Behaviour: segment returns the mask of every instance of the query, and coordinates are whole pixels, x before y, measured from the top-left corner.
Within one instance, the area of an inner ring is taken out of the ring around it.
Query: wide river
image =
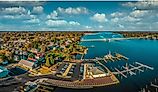
[[[126,62],[124,61],[110,62],[104,65],[107,66],[112,72],[114,68],[114,67],[118,68],[121,66],[127,64],[125,63],[132,64],[137,61],[141,63],[146,64],[155,68],[152,70],[146,69],[145,72],[136,72],[136,75],[130,76],[128,74],[128,78],[124,78],[119,76],[115,76],[119,79],[120,83],[120,84],[108,86],[94,88],[92,89],[88,89],[80,90],[72,89],[58,88],[54,91],[57,92],[138,92],[139,89],[146,86],[145,85],[150,83],[150,81],[155,80],[153,79],[158,78],[158,40],[151,40],[137,39],[133,39],[131,40],[126,40],[112,41],[112,40],[109,42],[102,41],[88,42],[82,42],[80,43],[81,45],[89,47],[88,49],[88,53],[86,54],[84,58],[89,58],[102,57],[110,51],[113,52],[117,52],[122,54],[128,57],[130,59]],[[100,33],[95,33],[90,35],[86,35],[81,38],[84,39],[95,39],[114,38],[118,38],[123,37],[123,36],[119,34],[115,34],[110,32],[98,32]],[[93,48],[91,47],[92,45],[93,47]]]

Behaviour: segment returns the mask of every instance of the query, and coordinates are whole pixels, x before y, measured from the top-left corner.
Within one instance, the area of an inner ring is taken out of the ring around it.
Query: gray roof
[[[93,74],[94,75],[100,74],[104,74],[105,72],[96,67],[93,67],[91,71]]]

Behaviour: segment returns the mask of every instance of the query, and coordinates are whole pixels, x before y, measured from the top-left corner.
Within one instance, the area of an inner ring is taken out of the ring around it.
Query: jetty
[[[131,72],[133,71],[129,69],[127,65],[125,66],[127,67],[123,66],[123,69],[126,69],[128,71],[127,74],[129,71],[130,75],[136,75],[136,73],[135,72]]]
[[[151,83],[151,87],[152,85],[153,87],[158,88],[158,85]]]
[[[127,60],[130,59],[125,56],[121,54],[115,52],[116,57],[118,58],[122,58],[126,60]]]
[[[111,53],[109,50],[109,54],[108,54],[103,57],[107,60],[110,60],[114,62],[115,60],[114,61],[115,58]]]
[[[109,54],[108,54],[103,57],[107,60],[113,61],[114,62],[118,60],[125,59],[123,60],[127,60],[130,59],[125,56],[121,54],[115,52],[115,53],[114,57],[109,50]]]
[[[134,62],[139,65],[147,68],[151,70],[154,70],[154,68],[144,64],[138,63],[140,62]]]
[[[143,72],[145,71],[139,68],[141,67],[136,67],[130,64],[128,65],[131,66],[131,67],[136,69],[141,72]]]
[[[147,92],[145,91],[150,92],[158,92],[158,80],[157,82],[158,79],[156,77],[154,80],[150,82],[151,83],[146,85],[142,88],[141,88],[139,92]]]
[[[116,71],[124,77],[127,78],[127,76],[122,72],[116,68],[115,69]],[[116,74],[115,72],[114,74]]]
[[[94,62],[98,60],[99,61],[105,61],[103,62],[108,63],[108,61],[110,61],[114,62],[118,60],[121,60],[122,58],[126,60],[127,60],[129,59],[125,56],[118,53],[114,53],[117,55],[115,56],[113,56],[109,50],[109,53],[103,57],[96,57],[93,59],[83,59],[83,56],[81,56],[81,60],[84,61],[91,62],[89,61]]]
[[[122,66],[122,68],[125,70],[120,70],[116,68],[114,69],[117,71],[112,73],[116,75],[121,75],[126,78],[127,78],[127,75],[124,75],[129,73],[131,75],[136,75],[136,71],[134,70],[137,70],[141,72],[144,72],[145,68],[150,70],[154,70],[154,68],[144,64],[137,62],[135,62],[136,66],[129,64],[130,65],[126,64],[126,66]]]

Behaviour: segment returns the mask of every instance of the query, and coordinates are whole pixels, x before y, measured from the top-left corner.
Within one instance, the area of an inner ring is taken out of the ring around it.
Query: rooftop
[[[91,71],[94,75],[101,74],[105,74],[105,72],[96,67],[93,67]]]
[[[1,70],[0,68],[0,73],[3,72],[2,68]]]

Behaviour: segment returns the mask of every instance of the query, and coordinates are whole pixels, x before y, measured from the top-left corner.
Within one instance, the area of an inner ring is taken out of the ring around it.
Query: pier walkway
[[[127,76],[119,70],[116,68],[114,69],[124,77],[127,78]],[[116,74],[115,72],[114,74]]]
[[[129,67],[126,63],[126,66],[122,66],[122,68],[125,70],[120,70],[116,68],[114,69],[117,71],[112,73],[116,75],[121,75],[126,78],[127,78],[127,75],[124,75],[129,73],[131,75],[136,75],[136,72],[133,70],[137,70],[141,72],[144,72],[144,69],[142,68],[148,68],[146,69],[154,70],[154,68],[144,64],[137,62],[134,63],[138,66],[134,66],[130,64],[129,63]]]
[[[109,50],[109,54],[108,54],[103,57],[97,57],[93,59],[83,59],[83,55],[81,59],[83,61],[89,62],[92,61],[90,62],[100,61],[104,61],[106,64],[109,60],[110,61],[114,62],[122,59],[126,60],[130,59],[125,56],[121,54],[117,53],[115,53],[115,56],[112,55],[110,51]]]
[[[151,83],[151,86],[157,88],[158,88],[158,85]]]

